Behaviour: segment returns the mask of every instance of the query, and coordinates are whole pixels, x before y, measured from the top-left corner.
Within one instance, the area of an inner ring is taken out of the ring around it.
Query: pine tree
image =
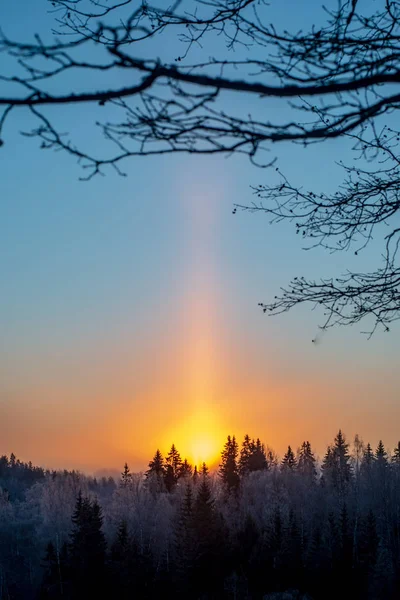
[[[123,473],[122,471],[121,477],[120,486],[124,488],[127,488],[131,486],[132,482],[132,475],[129,468],[127,463],[125,463]]]
[[[149,467],[145,474],[147,478],[151,475],[155,475],[158,477],[163,477],[165,473],[164,462],[162,455],[159,449],[157,449],[152,461],[149,462]]]
[[[250,469],[249,466],[250,459],[252,452],[251,440],[247,433],[244,438],[240,452],[240,456],[238,466],[239,472],[241,476],[242,476],[248,473]]]
[[[208,476],[209,470],[205,462],[203,462],[201,468],[201,475],[204,476]]]
[[[251,472],[268,469],[268,464],[264,445],[263,445],[258,437],[254,443],[253,439],[250,446],[251,453],[249,459],[249,471]]]
[[[349,451],[348,449],[349,445],[346,441],[340,429],[335,439],[333,446],[329,447],[323,461],[322,468],[326,483],[334,489],[340,498],[344,497],[348,490],[349,484],[351,480],[351,469]]]
[[[167,464],[165,469],[164,482],[166,490],[170,493],[173,491],[177,482],[175,478],[173,468],[171,464]]]
[[[158,448],[153,458],[149,463],[149,467],[145,474],[147,484],[148,488],[153,495],[165,490],[164,480],[166,475],[166,470],[164,466],[163,456]]]
[[[370,471],[375,460],[374,452],[373,451],[371,446],[369,442],[364,451],[363,457],[361,465],[361,471]]]
[[[196,485],[198,481],[199,475],[197,465],[195,465],[192,478],[194,485]]]
[[[165,460],[166,466],[172,466],[172,472],[174,479],[175,483],[178,481],[180,470],[182,466],[182,461],[179,452],[173,443],[171,448]]]
[[[215,501],[212,495],[208,476],[202,476],[199,485],[193,508],[193,523],[195,538],[195,546],[196,550],[195,561],[194,575],[196,590],[199,591],[210,589],[215,592],[213,582],[216,575],[216,571],[219,560],[218,551],[218,539],[219,535],[216,511],[215,508]]]
[[[281,468],[282,472],[287,473],[294,473],[297,467],[297,461],[294,453],[291,447],[292,446],[288,446],[288,449],[284,456],[281,464]]]
[[[378,444],[377,448],[375,452],[375,463],[377,468],[380,469],[385,470],[388,466],[388,456],[382,441],[381,439]]]
[[[72,576],[76,597],[85,598],[96,590],[102,590],[104,586],[106,541],[102,528],[103,520],[101,508],[96,499],[92,502],[88,497],[83,497],[79,491],[72,519],[73,527],[71,534],[70,551]]]
[[[376,519],[372,510],[369,510],[367,516],[361,521],[360,532],[359,550],[358,554],[361,568],[367,575],[372,570],[376,563],[379,543],[379,538],[377,532]]]
[[[66,546],[64,546],[63,551],[60,553],[51,541],[47,544],[45,556],[43,562],[44,572],[41,590],[41,597],[46,598],[61,598],[64,596],[67,565]]]
[[[132,549],[132,545],[129,538],[128,529],[126,521],[122,520],[118,527],[116,537],[111,547],[110,559],[112,578],[113,596],[125,600],[132,597],[133,591],[135,588],[134,569]]]
[[[223,482],[227,487],[228,491],[237,490],[240,482],[239,478],[237,461],[238,451],[238,446],[235,437],[228,436],[221,455],[221,462],[219,472]]]
[[[193,472],[192,465],[188,462],[186,458],[185,458],[180,467],[179,466],[178,478],[192,477]]]
[[[178,588],[184,596],[189,593],[192,585],[194,564],[195,566],[196,551],[195,536],[193,518],[193,494],[191,484],[187,483],[184,497],[177,514],[177,518],[175,528],[174,544],[175,556],[175,565]]]
[[[393,455],[391,461],[393,465],[400,467],[400,441],[399,441],[393,452]]]
[[[297,469],[304,479],[308,484],[315,483],[317,476],[316,465],[315,467],[316,460],[309,441],[304,441],[299,449]]]

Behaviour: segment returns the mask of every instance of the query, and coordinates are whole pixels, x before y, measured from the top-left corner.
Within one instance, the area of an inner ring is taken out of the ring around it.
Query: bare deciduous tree
[[[269,213],[273,220],[291,219],[300,235],[331,250],[362,249],[376,232],[383,237],[384,257],[380,268],[368,272],[350,272],[339,278],[310,281],[296,277],[271,304],[260,304],[265,312],[280,313],[307,301],[325,308],[324,328],[337,324],[356,323],[368,316],[385,329],[400,316],[400,269],[397,264],[400,228],[395,224],[400,204],[398,143],[400,136],[392,113],[400,107],[399,2],[395,0],[378,0],[369,12],[362,12],[357,0],[339,2],[335,10],[326,9],[325,25],[291,33],[269,24],[267,3],[262,0],[178,0],[167,9],[127,0],[49,0],[49,6],[56,20],[51,41],[35,36],[31,42],[17,42],[1,34],[0,49],[8,58],[0,75],[2,86],[0,98],[0,134],[4,144],[4,126],[11,113],[23,108],[29,110],[35,123],[27,134],[40,138],[42,148],[61,149],[75,156],[85,168],[88,180],[110,165],[122,174],[122,161],[132,156],[169,153],[220,154],[245,153],[255,164],[272,166],[274,160],[264,158],[271,142],[288,141],[307,144],[343,137],[352,141],[355,153],[362,159],[358,167],[343,165],[344,181],[334,194],[316,194],[290,182],[282,173],[278,185],[256,187],[256,203],[239,207]],[[54,120],[55,106],[97,104],[94,121],[112,150],[110,154],[95,156],[69,139]],[[168,41],[179,39],[180,55],[163,60],[151,54],[152,43],[163,43],[168,56]],[[246,95],[254,100],[254,114],[239,114],[229,99],[232,94]],[[270,98],[280,98],[288,118],[282,122],[265,110]],[[113,121],[105,121],[97,114],[105,104],[112,106]]]

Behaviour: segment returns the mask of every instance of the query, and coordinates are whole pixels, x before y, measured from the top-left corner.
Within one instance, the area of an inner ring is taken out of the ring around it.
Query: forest
[[[240,445],[234,436],[228,437],[221,453],[219,468],[212,472],[204,462],[199,469],[182,458],[174,443],[165,457],[157,449],[145,473],[132,473],[126,463],[118,482],[111,477],[94,478],[75,471],[51,471],[22,462],[13,454],[0,457],[0,599],[154,598],[306,600],[340,598],[387,600],[400,598],[400,441],[393,451],[387,450],[381,440],[375,450],[357,435],[350,445],[340,429],[320,462],[306,440],[295,452],[290,445],[281,460],[269,446],[246,435]]]

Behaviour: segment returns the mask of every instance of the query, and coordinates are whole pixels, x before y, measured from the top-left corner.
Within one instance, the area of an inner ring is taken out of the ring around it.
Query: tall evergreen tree
[[[399,466],[400,468],[400,440],[397,445],[394,449],[391,461],[393,465]]]
[[[315,483],[317,476],[316,465],[316,460],[309,441],[304,441],[301,446],[298,453],[298,457],[297,468],[298,472],[303,476],[307,483]]]
[[[121,487],[125,488],[129,487],[132,483],[132,475],[129,468],[127,463],[124,464],[124,469],[121,475],[121,479],[120,484]]]
[[[193,572],[195,564],[196,554],[196,544],[193,519],[193,508],[194,504],[193,497],[193,492],[190,483],[187,482],[184,497],[177,513],[177,518],[175,526],[174,539],[176,581],[178,589],[184,597],[190,597],[193,583]]]
[[[340,429],[332,446],[328,449],[323,461],[322,468],[325,480],[336,492],[341,499],[346,495],[351,479],[351,469],[349,451],[349,445],[346,440]]]
[[[125,520],[122,520],[118,527],[116,535],[111,547],[110,558],[110,562],[112,578],[112,587],[114,596],[122,600],[127,600],[132,597],[136,582],[134,578],[135,572],[133,561],[132,545],[129,537],[127,524]]]
[[[178,478],[187,477],[192,477],[193,471],[192,465],[190,464],[186,458],[185,458],[179,467]]]
[[[234,436],[228,436],[221,455],[221,462],[219,472],[223,482],[227,487],[228,491],[237,490],[240,482],[239,478],[237,461],[238,453],[238,445]]]
[[[197,465],[195,465],[194,468],[192,478],[194,484],[196,485],[198,481],[199,475]]]
[[[198,592],[208,591],[215,595],[215,581],[218,570],[221,566],[218,541],[219,534],[217,517],[215,509],[215,501],[212,495],[208,476],[202,476],[198,488],[193,509],[193,522],[196,544],[196,551],[195,570],[194,572],[196,589]]]
[[[257,438],[256,441],[252,440],[250,447],[249,467],[249,471],[251,472],[263,470],[268,470],[268,464],[264,445],[261,442],[259,438]]]
[[[71,533],[70,554],[71,573],[74,586],[75,598],[86,598],[92,594],[97,595],[102,589],[104,592],[105,576],[105,561],[106,543],[104,534],[102,530],[103,519],[101,507],[96,500],[92,501],[79,492],[72,518],[73,528]]]
[[[281,464],[281,468],[282,472],[287,473],[294,473],[297,467],[297,461],[294,453],[290,445],[289,444],[287,451],[284,456]]]
[[[252,452],[251,440],[248,434],[246,434],[242,443],[242,447],[241,447],[239,460],[238,467],[239,472],[241,476],[242,476],[249,472],[249,465],[250,459]]]
[[[205,462],[203,462],[201,468],[201,475],[204,476],[208,476],[209,472],[209,470]]]
[[[383,443],[381,439],[378,444],[377,448],[375,452],[375,463],[377,468],[380,469],[386,469],[388,466],[388,455],[385,448]]]
[[[159,449],[157,449],[155,454],[153,458],[149,463],[149,467],[145,474],[147,478],[151,475],[155,475],[158,477],[163,477],[165,473],[165,470],[163,457]]]
[[[172,473],[175,483],[178,481],[179,476],[182,465],[182,460],[179,452],[173,443],[171,448],[165,459],[166,466],[172,467]]]
[[[147,484],[152,494],[156,494],[164,490],[166,486],[164,482],[166,475],[166,470],[164,466],[164,460],[162,454],[158,448],[153,458],[149,463],[149,467],[145,474]]]

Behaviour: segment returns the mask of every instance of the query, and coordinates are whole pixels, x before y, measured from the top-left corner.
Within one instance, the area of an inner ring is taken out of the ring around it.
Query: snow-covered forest
[[[219,470],[211,473],[205,464],[194,469],[173,444],[165,458],[157,449],[145,473],[131,473],[126,463],[118,482],[111,477],[98,479],[73,471],[48,471],[20,461],[13,455],[0,457],[0,600],[60,598],[142,598],[314,600],[339,598],[387,600],[400,598],[400,441],[395,449],[386,449],[381,441],[375,450],[356,436],[350,445],[340,430],[321,461],[316,460],[310,443],[306,440],[295,452],[290,446],[282,459],[260,441],[246,436],[241,444],[229,436],[221,453]]]

